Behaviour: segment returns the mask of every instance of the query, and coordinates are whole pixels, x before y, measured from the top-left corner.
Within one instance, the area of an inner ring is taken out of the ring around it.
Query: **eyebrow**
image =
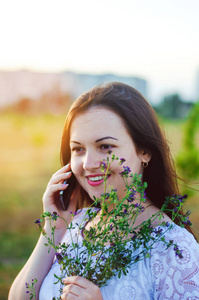
[[[119,141],[117,140],[119,139],[109,136],[107,136],[96,140],[95,142],[97,143],[101,141],[107,139],[111,139]],[[71,140],[70,143],[82,144],[79,142]]]
[[[109,136],[108,136],[98,139],[95,141],[96,143],[106,139],[110,139],[117,140],[119,139]]]

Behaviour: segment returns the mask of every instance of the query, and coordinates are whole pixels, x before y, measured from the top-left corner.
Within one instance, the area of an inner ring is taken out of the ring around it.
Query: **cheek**
[[[142,173],[142,164],[140,160],[137,156],[132,156],[126,160],[123,164],[122,166],[126,166],[130,168],[131,172],[129,173],[135,174],[135,173],[139,174]],[[122,168],[123,170],[123,167]]]
[[[71,170],[72,172],[75,176],[80,174],[81,170],[81,164],[80,160],[76,159],[78,158],[71,157]]]

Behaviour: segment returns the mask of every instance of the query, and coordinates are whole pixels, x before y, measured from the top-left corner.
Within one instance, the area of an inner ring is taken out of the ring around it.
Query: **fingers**
[[[57,187],[57,191],[63,190],[69,185],[65,184],[68,183],[63,181],[66,181],[71,177],[72,173],[70,170],[70,163],[59,170],[54,174],[53,175],[50,180],[47,186],[50,190],[52,187],[52,191],[54,192],[56,187]]]
[[[70,168],[70,164],[67,164],[67,165],[63,167],[55,173],[53,175],[51,178],[49,183],[53,184],[56,183],[61,182],[59,181],[64,180],[70,178],[71,174]]]
[[[82,277],[78,276],[71,276],[69,277],[68,277],[64,279],[63,278],[63,282],[65,285],[72,284],[73,284],[86,288],[92,283],[90,281]]]
[[[49,185],[49,186],[46,192],[50,195],[60,191],[65,190],[68,186],[68,184],[66,183],[57,183],[59,184],[55,184]]]
[[[70,164],[67,165],[63,167],[54,174],[51,178],[48,184],[45,192],[43,198],[43,203],[45,204],[45,208],[46,210],[46,206],[53,204],[57,200],[59,196],[59,192],[65,190],[68,186],[67,180],[71,177],[72,174],[70,170]]]
[[[85,289],[82,287],[74,284],[70,284],[66,286],[65,286],[63,290],[63,294],[61,295],[61,299],[62,299],[66,300],[64,299],[70,300],[75,299],[79,299],[80,295],[81,297],[81,299],[89,299],[87,294],[85,293]]]
[[[52,178],[53,177],[56,176],[62,173],[70,171],[71,168],[71,164],[70,163],[66,165],[53,174]]]
[[[84,287],[74,284],[69,284],[65,286],[63,290],[63,295],[62,293],[61,299],[73,299],[73,298],[75,299],[81,295],[82,295],[82,289],[86,289]]]
[[[61,300],[79,300],[80,299],[79,296],[78,296],[71,294],[69,294],[65,293],[61,295]]]
[[[56,184],[64,181],[65,180],[69,179],[71,176],[72,172],[70,171],[65,173],[64,173],[56,175],[56,176],[53,175],[48,184],[49,185]]]
[[[65,299],[69,300],[76,299],[85,299],[103,300],[103,298],[100,290],[99,287],[90,281],[82,277],[78,276],[71,276],[63,280],[64,284],[66,284],[66,285],[63,290],[63,295],[62,293],[61,299],[65,300]]]
[[[61,300],[77,300],[82,299],[83,300],[83,298],[81,298],[78,296],[71,293],[63,293],[61,296]]]

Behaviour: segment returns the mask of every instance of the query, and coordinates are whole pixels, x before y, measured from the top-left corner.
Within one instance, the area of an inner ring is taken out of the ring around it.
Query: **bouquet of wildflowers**
[[[110,187],[107,191],[106,180],[110,171],[111,163],[117,159],[119,164],[123,164],[126,160],[115,157],[113,154],[110,160],[108,156],[106,162],[102,162],[101,169],[105,174],[104,191],[100,198],[95,198],[92,206],[101,206],[100,215],[99,210],[95,209],[89,208],[85,217],[91,221],[99,214],[99,221],[96,226],[86,230],[84,226],[86,219],[79,226],[79,232],[84,232],[84,238],[82,243],[78,243],[78,239],[72,240],[70,244],[61,244],[55,245],[54,240],[54,232],[56,228],[56,220],[61,217],[55,212],[53,213],[46,212],[36,221],[42,234],[46,237],[47,243],[44,245],[55,250],[55,254],[60,265],[61,272],[61,276],[54,275],[57,279],[56,283],[60,283],[60,293],[62,292],[63,284],[62,280],[66,277],[76,275],[84,277],[101,287],[106,285],[109,279],[117,274],[120,278],[122,273],[126,276],[131,265],[147,257],[150,257],[150,251],[158,241],[162,241],[168,247],[172,246],[176,254],[180,257],[183,256],[176,243],[175,245],[172,240],[168,241],[164,238],[164,234],[174,226],[170,223],[162,222],[160,226],[154,228],[152,225],[155,219],[161,220],[163,216],[163,212],[169,212],[168,206],[169,202],[175,204],[175,208],[172,212],[172,219],[180,218],[182,227],[186,224],[191,224],[189,220],[189,212],[183,216],[178,214],[187,196],[174,195],[165,199],[165,203],[160,211],[139,225],[135,225],[137,218],[144,210],[143,204],[146,200],[145,190],[148,184],[142,182],[142,178],[141,174],[132,174],[129,167],[123,165],[123,171],[120,173],[125,183],[126,194],[124,198],[118,201],[117,190]],[[46,218],[50,219],[52,231],[52,238],[47,237],[45,231],[42,229],[41,222]],[[31,299],[35,296],[33,283],[36,283],[36,278],[31,285],[26,284]],[[72,231],[75,225],[73,221],[69,224],[66,223],[67,230]],[[76,213],[71,213],[73,218]]]

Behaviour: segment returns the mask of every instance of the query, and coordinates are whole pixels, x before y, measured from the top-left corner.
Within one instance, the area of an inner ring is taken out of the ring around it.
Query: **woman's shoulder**
[[[156,228],[157,233],[160,232],[163,234],[164,239],[159,241],[155,243],[151,251],[151,258],[153,262],[159,260],[163,263],[163,262],[168,266],[180,266],[178,265],[185,266],[192,265],[195,263],[199,266],[199,245],[192,234],[185,229],[175,224],[170,223],[165,226],[160,226]],[[198,271],[199,273],[199,268]]]
[[[188,246],[188,247],[192,246],[192,249],[196,249],[199,250],[199,245],[197,241],[195,239],[193,235],[184,228],[179,226],[174,223],[170,223],[168,222],[156,227],[156,231],[157,233],[160,232],[162,233],[166,241],[171,241],[171,244],[177,244],[180,246]],[[159,242],[155,244],[155,249],[164,248],[161,242]]]

